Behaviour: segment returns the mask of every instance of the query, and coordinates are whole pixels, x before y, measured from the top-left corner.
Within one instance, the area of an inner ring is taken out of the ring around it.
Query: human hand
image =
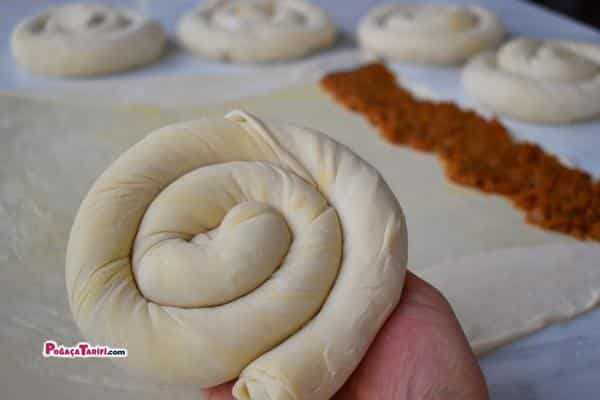
[[[488,400],[487,387],[478,363],[458,322],[448,302],[435,288],[413,274],[409,271],[400,303],[383,326],[357,369],[335,396],[334,400],[454,400]],[[232,383],[227,383],[206,391],[208,400],[231,400]]]

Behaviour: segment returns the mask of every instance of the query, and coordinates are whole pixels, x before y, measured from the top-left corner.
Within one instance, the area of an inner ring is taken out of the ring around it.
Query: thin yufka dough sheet
[[[74,400],[83,398],[96,400],[111,399],[198,399],[198,388],[160,387],[127,377],[108,360],[78,359],[44,359],[41,354],[42,342],[52,340],[65,345],[73,345],[82,340],[70,314],[64,280],[64,263],[66,244],[71,223],[82,197],[98,174],[120,153],[152,129],[178,119],[173,115],[167,115],[153,109],[122,110],[72,107],[0,95],[0,386],[3,398],[24,399]]]
[[[396,194],[407,216],[409,235],[409,262],[413,270],[433,281],[449,296],[473,344],[480,350],[485,350],[537,328],[545,323],[582,312],[596,303],[600,279],[595,271],[600,263],[600,245],[584,244],[565,236],[540,230],[524,223],[522,215],[501,198],[458,187],[447,182],[435,157],[384,143],[363,119],[342,109],[313,85],[206,109],[163,109],[147,106],[132,106],[118,108],[69,105],[11,96],[0,96],[0,318],[0,386],[27,398],[80,399],[82,392],[89,398],[141,399],[164,398],[199,398],[194,388],[157,387],[125,376],[107,360],[42,360],[41,343],[48,338],[67,345],[82,340],[70,316],[64,284],[64,254],[70,226],[80,201],[93,181],[113,159],[151,130],[171,122],[239,108],[319,129],[348,146],[379,169]],[[487,296],[485,301],[477,301],[483,292]],[[502,264],[504,259],[517,261]]]

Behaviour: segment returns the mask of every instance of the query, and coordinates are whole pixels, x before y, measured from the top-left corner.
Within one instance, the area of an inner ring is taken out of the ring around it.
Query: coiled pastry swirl
[[[299,58],[309,53],[332,45],[336,36],[335,26],[323,10],[307,1],[301,0],[211,0],[202,3],[193,11],[183,16],[178,26],[178,36],[183,45],[190,50],[208,58],[234,62],[248,63],[269,62]]]
[[[504,30],[500,22],[493,13],[481,7],[431,4],[418,4],[385,4],[376,7],[367,14],[359,24],[358,37],[362,47],[376,54],[397,61],[427,64],[456,64],[464,61],[474,54],[500,43],[504,35]]]
[[[589,43],[553,40],[542,40],[522,37],[511,40],[505,44],[496,52],[485,53],[473,59],[465,68],[463,75],[463,83],[468,94],[495,112],[521,120],[540,123],[565,123],[590,118],[600,114],[600,46]]]
[[[128,348],[128,358],[120,360],[128,369],[156,380],[212,386],[239,377],[233,393],[239,399],[329,399],[351,374],[400,297],[406,268],[407,242],[405,221],[398,202],[378,173],[350,150],[318,132],[278,122],[262,120],[237,110],[225,116],[171,125],[154,132],[125,153],[100,176],[83,201],[73,225],[67,252],[66,281],[72,313],[85,338],[96,343]]]
[[[51,8],[39,15],[25,20],[16,27],[12,36],[12,51],[16,61],[33,72],[47,75],[68,76],[82,76],[107,74],[144,65],[153,62],[162,55],[167,40],[159,23],[134,12],[99,4],[74,3]]]

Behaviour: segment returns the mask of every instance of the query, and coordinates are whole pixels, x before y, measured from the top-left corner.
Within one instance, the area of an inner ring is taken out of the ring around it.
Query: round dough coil
[[[505,44],[498,51],[480,55],[471,61],[465,68],[463,74],[463,82],[466,92],[475,99],[495,112],[521,120],[540,123],[565,123],[590,118],[600,113],[600,46],[586,43],[552,40],[540,40],[528,38],[516,38]]]
[[[12,53],[17,62],[33,72],[46,75],[63,76],[83,76],[107,74],[137,67],[153,62],[161,56],[166,42],[166,38],[160,24],[132,11],[122,10],[99,4],[81,4],[75,3],[49,9],[40,15],[25,20],[16,27],[12,35]]]
[[[388,4],[375,7],[360,22],[358,30],[358,38],[362,47],[376,54],[396,61],[426,64],[456,64],[464,61],[474,54],[500,43],[504,35],[504,29],[494,14],[483,8],[475,6],[462,6],[430,4]]]
[[[100,176],[83,201],[73,225],[67,251],[66,281],[72,313],[84,336],[95,343],[127,348],[129,357],[118,361],[134,372],[160,381],[189,383],[209,387],[239,377],[233,392],[238,399],[329,399],[353,372],[375,335],[400,298],[407,259],[406,224],[399,204],[379,173],[349,150],[319,132],[278,122],[260,120],[244,112],[233,111],[224,118],[209,118],[168,126],[153,133],[126,152]]]
[[[212,59],[245,63],[278,61],[299,58],[319,49],[331,46],[335,40],[336,32],[333,23],[322,9],[303,0],[214,0],[204,2],[193,11],[183,16],[178,26],[178,37],[182,44],[191,51]]]

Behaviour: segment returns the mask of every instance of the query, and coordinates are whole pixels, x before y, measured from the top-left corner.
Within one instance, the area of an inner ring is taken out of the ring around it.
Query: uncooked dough
[[[476,57],[465,67],[462,78],[465,90],[468,94],[488,108],[497,113],[525,121],[550,124],[567,123],[597,116],[600,112],[600,46],[589,43],[523,38],[516,38],[506,43],[496,52],[490,52]]]
[[[464,61],[474,54],[499,44],[503,40],[504,32],[502,24],[494,14],[482,7],[429,4],[387,4],[375,7],[361,21],[358,28],[358,38],[362,47],[369,51],[395,61],[410,62],[425,64],[456,64]]]
[[[482,354],[550,324],[570,319],[600,304],[600,244],[580,242],[578,243],[548,244],[526,247],[520,246],[447,260],[424,270],[418,274],[442,291],[453,307],[474,351],[478,354]]]
[[[269,62],[299,58],[319,49],[331,46],[336,38],[336,29],[329,17],[319,7],[303,0],[209,0],[201,4],[193,11],[183,16],[178,26],[178,36],[181,43],[191,51],[212,59],[245,63]]]
[[[160,24],[132,11],[119,9],[100,4],[74,3],[49,9],[41,14],[24,20],[14,30],[11,41],[13,55],[17,62],[34,73],[55,76],[83,76],[107,74],[149,64],[160,57],[165,46],[166,38]]]
[[[402,289],[407,259],[407,237],[404,217],[395,196],[373,168],[344,146],[313,130],[260,119],[237,110],[227,115],[168,126],[156,131],[126,152],[101,175],[83,201],[72,228],[67,252],[66,281],[71,309],[78,326],[88,340],[129,349],[125,365],[133,371],[160,381],[189,383],[209,387],[239,377],[233,392],[238,399],[330,399],[358,364],[382,324],[398,302]]]
[[[349,147],[377,169],[399,199],[406,216],[409,239],[410,269],[421,275],[434,266],[428,278],[446,293],[476,349],[481,350],[481,343],[491,341],[499,345],[555,321],[557,309],[565,317],[585,311],[590,303],[581,300],[598,291],[600,284],[593,274],[598,270],[598,257],[582,257],[580,253],[567,253],[562,265],[531,261],[551,245],[550,257],[579,244],[572,238],[538,229],[523,222],[522,216],[505,199],[458,187],[449,183],[435,157],[378,141],[377,133],[363,118],[340,107],[314,84],[207,108],[188,108],[189,98],[170,99],[173,108],[137,105],[111,106],[104,94],[102,104],[96,106],[78,96],[63,96],[57,101],[0,95],[0,249],[0,356],[0,387],[28,398],[77,400],[85,393],[88,400],[125,399],[161,400],[166,398],[195,400],[202,397],[195,385],[160,385],[125,374],[109,360],[44,359],[39,351],[43,341],[49,338],[66,345],[73,345],[83,339],[71,317],[65,292],[64,257],[70,228],[81,200],[98,175],[122,152],[145,137],[146,133],[165,125],[206,115],[218,115],[235,108],[247,109],[259,115],[274,115],[285,120],[314,127]],[[534,338],[535,348],[529,350],[536,356],[560,346],[573,351],[581,347],[567,345],[562,341],[593,343],[593,334],[575,338],[576,326],[570,324],[567,329],[555,330]],[[486,254],[501,256],[514,247],[526,248],[537,247],[526,260],[512,266]],[[197,76],[194,85],[205,88],[198,97],[218,99],[220,86],[209,84],[214,77]],[[128,82],[120,92],[146,84],[155,95],[163,81]],[[538,266],[552,265],[551,279],[531,279],[545,274]],[[538,371],[538,377],[548,379],[559,370],[555,367]],[[496,342],[498,323],[506,321],[503,340]],[[517,357],[518,344],[500,356]],[[521,308],[534,311],[539,324],[531,324],[531,316]],[[528,293],[552,293],[547,297],[530,297]],[[463,266],[472,255],[472,273]],[[184,88],[190,77],[172,85]],[[588,355],[578,361],[595,359],[591,348]],[[450,270],[442,271],[443,265],[455,268],[457,273]],[[510,273],[504,274],[496,268],[510,268]],[[536,298],[538,306],[526,306]],[[146,97],[146,102],[156,101],[156,97]],[[579,137],[581,126],[573,128]],[[596,309],[590,319],[598,319]]]

